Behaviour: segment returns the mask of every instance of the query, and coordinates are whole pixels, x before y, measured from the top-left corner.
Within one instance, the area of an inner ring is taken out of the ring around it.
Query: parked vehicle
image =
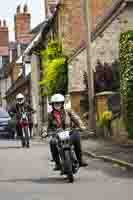
[[[74,180],[74,174],[77,173],[77,172],[79,168],[79,163],[77,158],[75,152],[74,148],[70,140],[70,137],[71,131],[59,129],[57,129],[57,130],[53,132],[53,131],[48,134],[49,135],[53,138],[50,139],[53,139],[57,146],[58,152],[59,153],[60,165],[61,174],[64,175],[62,174],[66,175],[70,183],[71,181],[71,184]]]
[[[14,139],[15,133],[15,125],[14,123],[14,128],[12,125],[11,127],[11,122],[12,120],[7,111],[2,108],[0,108],[0,135],[3,136],[7,137],[11,139]]]

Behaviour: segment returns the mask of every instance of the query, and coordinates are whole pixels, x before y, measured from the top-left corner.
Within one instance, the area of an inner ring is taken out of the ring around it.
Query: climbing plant
[[[129,136],[133,138],[133,31],[131,30],[132,31],[128,31],[121,34],[120,39],[120,86],[122,101],[122,105],[125,124],[128,132]]]
[[[117,60],[112,63],[106,63],[102,64],[99,60],[97,63],[96,68],[95,66],[94,77],[94,85],[95,93],[99,92],[108,91],[114,91],[118,92],[120,87],[120,83],[119,70],[119,63]],[[88,86],[88,78],[86,71],[84,74],[84,82],[87,90]]]
[[[40,81],[40,85],[42,89],[42,95],[49,95],[49,96],[55,93],[60,93],[65,94],[67,93],[68,77],[67,58],[64,54],[62,48],[62,46],[59,41],[50,41],[47,48],[43,50],[41,50],[41,58],[43,69],[43,78],[41,82]]]

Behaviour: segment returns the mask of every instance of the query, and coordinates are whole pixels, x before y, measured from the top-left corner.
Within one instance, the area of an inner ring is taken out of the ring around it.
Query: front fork
[[[58,148],[60,162],[61,166],[61,169],[64,173],[65,168],[64,170],[65,157],[65,153],[63,152],[68,151],[70,151],[70,155],[72,163],[73,173],[76,173],[78,171],[79,167],[79,163],[73,146],[72,144],[71,146],[63,148],[59,147]]]
[[[25,129],[27,129],[27,137],[31,138],[30,137],[30,132],[29,127],[27,128],[22,128],[22,135],[24,139],[26,136]]]
[[[28,148],[29,144],[30,132],[29,127],[25,128],[22,128],[22,145],[24,148],[25,144]]]

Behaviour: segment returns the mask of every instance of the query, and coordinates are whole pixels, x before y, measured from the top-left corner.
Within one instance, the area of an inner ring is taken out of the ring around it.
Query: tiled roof
[[[30,73],[27,77],[21,76],[15,81],[6,93],[6,97],[7,97],[11,95],[16,91],[17,91],[17,89],[21,88],[24,84],[28,84],[30,81],[31,76]]]
[[[39,24],[31,30],[32,35],[33,34],[37,34],[42,28],[45,23],[45,21],[43,21],[43,22]]]

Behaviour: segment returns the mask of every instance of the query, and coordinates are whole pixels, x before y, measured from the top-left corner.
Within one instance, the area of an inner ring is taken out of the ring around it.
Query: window
[[[23,53],[26,48],[27,48],[28,44],[21,44],[21,53]]]
[[[7,56],[0,56],[0,68],[1,68],[9,63],[9,57]]]
[[[26,63],[24,67],[25,67],[25,76],[26,76],[31,73],[31,64],[30,63]]]
[[[2,56],[0,56],[0,68],[2,68]]]
[[[2,56],[2,63],[3,65],[7,65],[9,62],[9,57],[7,56]]]

